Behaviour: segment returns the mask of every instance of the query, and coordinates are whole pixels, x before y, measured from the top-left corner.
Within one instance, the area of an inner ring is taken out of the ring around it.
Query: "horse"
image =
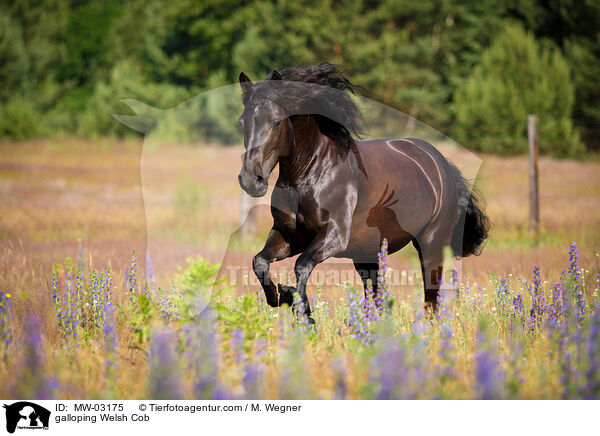
[[[418,253],[423,280],[425,310],[436,312],[443,268],[443,251],[448,245],[457,258],[480,253],[488,234],[489,226],[482,197],[476,189],[471,190],[459,170],[428,142],[416,138],[360,140],[364,132],[362,115],[350,95],[358,89],[341,71],[338,66],[325,62],[318,65],[272,70],[265,80],[253,83],[243,71],[239,76],[244,108],[239,120],[244,136],[244,153],[238,181],[244,191],[254,197],[264,196],[268,189],[268,177],[278,164],[279,173],[271,199],[272,227],[262,250],[253,257],[252,266],[270,306],[277,307],[286,304],[294,308],[295,295],[309,321],[313,323],[306,287],[309,277],[315,266],[331,257],[351,259],[367,291],[368,282],[372,283],[372,297],[377,297],[378,254],[383,240],[387,240],[390,255],[412,242]],[[296,286],[275,285],[270,278],[270,264],[299,254],[294,268]]]

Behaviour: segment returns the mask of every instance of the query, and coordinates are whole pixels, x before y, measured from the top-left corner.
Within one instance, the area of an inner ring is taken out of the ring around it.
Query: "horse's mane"
[[[360,137],[363,133],[363,118],[360,111],[350,96],[358,87],[342,74],[337,66],[326,62],[313,66],[290,67],[279,71],[282,80],[267,80],[260,82],[254,87],[253,94],[258,101],[262,98],[268,98],[285,108],[290,116],[303,114],[314,116],[322,133],[330,137],[346,149],[354,147],[353,137]]]

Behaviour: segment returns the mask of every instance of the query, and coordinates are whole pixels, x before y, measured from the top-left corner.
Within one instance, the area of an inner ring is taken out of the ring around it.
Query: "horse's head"
[[[265,195],[268,187],[268,177],[279,160],[290,155],[294,141],[292,124],[284,109],[271,99],[267,98],[259,91],[264,82],[254,85],[245,73],[241,72],[239,77],[239,81],[242,89],[244,109],[239,121],[244,133],[244,142],[245,152],[243,156],[242,168],[238,178],[241,187],[251,196],[258,197]],[[271,81],[282,80],[281,75],[274,69],[266,79]]]

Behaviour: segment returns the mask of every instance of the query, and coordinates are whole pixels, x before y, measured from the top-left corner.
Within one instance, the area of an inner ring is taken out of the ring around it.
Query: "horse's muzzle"
[[[268,187],[268,183],[262,176],[258,176],[254,177],[250,180],[241,173],[238,177],[239,184],[244,191],[253,197],[261,197],[265,195],[267,191]]]

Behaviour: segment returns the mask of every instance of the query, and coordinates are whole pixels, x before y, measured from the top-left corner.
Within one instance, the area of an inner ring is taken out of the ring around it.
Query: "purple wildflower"
[[[185,326],[184,330],[186,349],[185,353],[188,364],[188,368],[195,380],[193,388],[193,398],[206,400],[221,398],[226,396],[225,391],[222,387],[218,379],[219,363],[219,357],[218,345],[219,339],[215,324],[216,320],[215,314],[209,306],[196,318],[193,324],[189,324]]]
[[[582,273],[578,261],[578,251],[576,242],[570,243],[569,252],[569,259],[570,263],[568,272],[574,282],[577,313],[579,323],[585,319],[585,310],[586,312],[585,302]]]
[[[477,342],[478,350],[475,355],[475,374],[477,394],[477,398],[485,400],[494,399],[504,399],[505,377],[504,371],[500,367],[499,357],[496,348],[493,344],[486,344],[486,339],[484,334],[480,332],[477,338]]]
[[[22,398],[29,398],[43,400],[48,400],[54,398],[54,391],[55,383],[45,376],[46,372],[44,369],[45,363],[44,345],[43,344],[40,321],[39,316],[30,314],[26,318],[24,324],[26,331],[24,345],[24,357],[21,366],[22,370],[22,374],[19,380],[17,397]]]
[[[107,397],[114,397],[110,391],[111,387],[115,380],[116,371],[118,364],[116,357],[116,350],[118,346],[118,336],[116,331],[115,308],[112,304],[109,304],[104,307],[104,311],[106,318],[103,326],[104,346],[105,360],[104,364],[105,370],[105,382],[107,389]]]
[[[389,269],[388,264],[388,241],[384,238],[381,245],[381,249],[378,255],[377,294],[377,303],[378,307],[386,311],[389,311],[391,302],[391,296],[388,284],[387,283],[387,274]]]
[[[374,357],[371,363],[371,368],[369,380],[370,384],[375,388],[374,398],[379,400],[402,399],[415,399],[415,393],[410,387],[412,382],[418,384],[418,380],[412,380],[409,370],[410,366],[407,361],[407,357],[404,349],[395,337],[389,336],[384,339],[380,350]]]
[[[506,317],[509,313],[510,301],[510,291],[507,280],[503,277],[501,277],[500,282],[497,287],[496,292],[496,303],[498,307],[499,312],[502,317]]]
[[[290,339],[286,346],[282,357],[281,366],[282,370],[279,385],[279,399],[290,400],[297,400],[313,398],[311,379],[308,375],[304,364],[305,346],[304,340],[306,336],[301,332],[295,330],[289,335]]]
[[[179,399],[183,399],[183,385],[179,375],[179,371],[177,359],[174,346],[176,342],[176,338],[174,334],[167,330],[159,330],[153,333],[150,349],[149,398],[158,400]]]
[[[438,356],[442,364],[438,366],[437,371],[442,380],[443,381],[455,375],[455,366],[456,356],[455,349],[452,342],[452,338],[454,335],[452,328],[447,322],[443,322],[440,326],[440,341],[438,353]]]
[[[0,342],[2,359],[6,360],[8,356],[7,351],[9,346],[12,342],[12,321],[13,315],[11,303],[11,294],[0,291]]]
[[[364,305],[363,300],[358,294],[355,289],[348,286],[346,290],[348,310],[349,310],[348,324],[350,329],[350,335],[366,345],[371,344],[373,340],[373,337],[369,329],[368,323],[363,310]]]
[[[333,359],[332,364],[332,368],[334,379],[334,399],[339,400],[343,400],[348,398],[348,389],[347,384],[348,370],[346,360],[344,356],[340,356]]]
[[[235,328],[231,333],[231,347],[233,354],[234,361],[236,365],[240,365],[247,357],[243,349],[244,345],[244,332],[239,328]]]
[[[559,281],[554,284],[552,291],[552,300],[551,304],[549,308],[549,320],[554,323],[558,323],[562,319],[563,319],[566,313],[565,297],[564,292],[564,286],[562,281]]]
[[[523,299],[521,293],[517,293],[513,298],[512,302],[513,308],[513,318],[511,322],[511,326],[517,325],[517,323],[521,325],[521,327],[525,327],[525,309]]]
[[[138,291],[137,274],[137,261],[136,250],[134,249],[131,256],[131,262],[130,266],[126,269],[126,280],[125,282],[130,301],[135,307],[137,304]]]
[[[544,315],[547,310],[545,298],[541,280],[540,275],[540,270],[538,266],[535,266],[533,271],[534,275],[532,290],[532,322],[536,327],[540,327],[542,323]]]
[[[244,365],[244,374],[242,382],[244,387],[245,399],[257,399],[264,398],[264,381],[263,376],[265,372],[266,368],[260,359],[264,358],[266,354],[266,339],[260,339],[255,342],[254,346],[255,350],[254,355],[258,360],[255,361],[247,360]]]
[[[156,279],[154,273],[153,263],[151,258],[150,251],[149,253],[147,250],[145,259],[146,263],[145,274],[146,282],[148,283],[149,287],[153,289],[155,287],[156,283]]]

